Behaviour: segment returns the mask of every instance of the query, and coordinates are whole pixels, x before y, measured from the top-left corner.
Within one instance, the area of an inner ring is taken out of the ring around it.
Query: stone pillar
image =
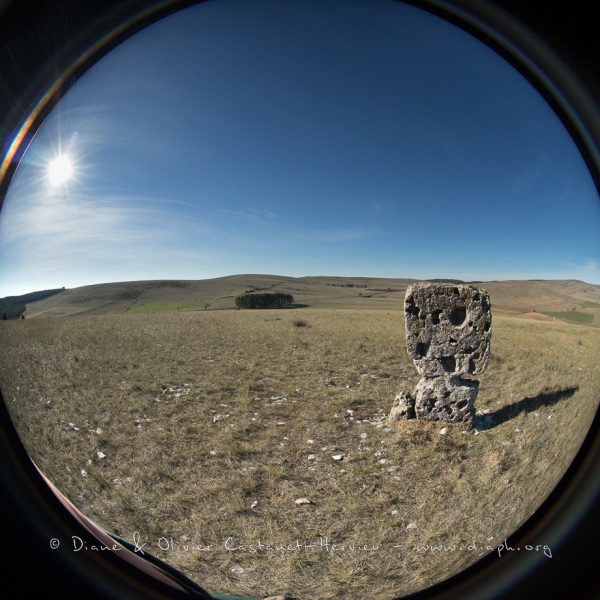
[[[474,403],[478,392],[479,382],[462,376],[482,373],[487,366],[490,354],[490,343],[492,330],[491,307],[488,294],[483,290],[470,285],[422,283],[409,285],[405,298],[405,317],[407,350],[422,378],[415,387],[414,396],[401,392],[395,399],[389,418],[393,420],[414,418],[437,421],[471,423],[474,416]]]

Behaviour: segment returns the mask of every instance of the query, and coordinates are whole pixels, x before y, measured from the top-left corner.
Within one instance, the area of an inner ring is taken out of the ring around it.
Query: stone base
[[[475,380],[468,380],[457,377],[438,377],[430,378],[424,377],[418,383],[415,389],[414,397],[404,392],[399,393],[395,399],[388,418],[390,421],[407,420],[416,418],[422,420],[472,424],[475,414],[474,403],[478,393],[479,382]]]
[[[431,378],[423,377],[418,383],[415,389],[415,408],[416,418],[433,421],[454,422],[472,422],[475,416],[474,403],[478,393],[479,382],[475,380],[468,380],[457,377],[437,377]]]

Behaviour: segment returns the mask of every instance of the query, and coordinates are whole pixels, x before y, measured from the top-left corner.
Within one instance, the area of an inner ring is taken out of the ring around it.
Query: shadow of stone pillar
[[[486,368],[489,360],[492,329],[491,303],[486,291],[470,285],[418,283],[408,287],[405,298],[405,314],[407,350],[422,378],[415,387],[414,396],[402,391],[395,399],[389,416],[390,420],[409,419],[414,418],[436,421],[472,423],[475,414],[474,403],[478,393],[479,381],[462,376],[482,373]]]

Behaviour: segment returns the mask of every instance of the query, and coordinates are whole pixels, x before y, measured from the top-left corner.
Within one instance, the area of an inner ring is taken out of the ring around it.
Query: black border
[[[407,0],[412,4],[445,18],[475,35],[512,63],[540,91],[570,131],[600,190],[600,45],[596,37],[599,12],[596,0],[545,1],[529,0]],[[38,111],[30,126],[33,133],[67,88],[98,59],[124,39],[159,18],[196,2],[160,0],[7,0],[0,2],[0,130],[4,143],[19,130],[25,118]],[[40,598],[57,595],[63,598],[174,598],[187,596],[144,576],[111,554],[77,556],[77,565],[65,561],[48,546],[52,536],[70,540],[70,535],[86,536],[86,531],[65,509],[38,474],[22,446],[2,400],[0,404],[0,501],[2,506],[0,535],[1,595],[8,598]],[[506,542],[513,548],[538,543],[552,547],[552,559],[540,553],[511,552],[499,559],[493,554],[449,580],[406,598],[422,599],[578,598],[583,600],[600,598],[600,571],[597,558],[600,539],[600,418],[598,414],[583,446],[561,483],[534,516]],[[0,181],[0,203],[18,163],[19,150]],[[56,82],[52,96],[43,97]]]

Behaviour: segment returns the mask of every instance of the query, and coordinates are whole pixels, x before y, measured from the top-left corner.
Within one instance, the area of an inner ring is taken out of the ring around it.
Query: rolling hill
[[[246,291],[276,291],[294,295],[295,307],[364,308],[371,310],[396,310],[402,307],[407,285],[419,280],[412,279],[318,276],[300,278],[271,275],[245,274],[202,280],[165,280],[110,283],[86,286],[62,291],[48,298],[27,304],[25,318],[36,318],[110,314],[129,312],[149,312],[159,310],[219,310],[235,308],[235,298]],[[576,280],[514,280],[481,282],[474,284],[487,290],[490,295],[494,312],[530,319],[545,320],[559,319],[576,323],[600,326],[600,286]]]

